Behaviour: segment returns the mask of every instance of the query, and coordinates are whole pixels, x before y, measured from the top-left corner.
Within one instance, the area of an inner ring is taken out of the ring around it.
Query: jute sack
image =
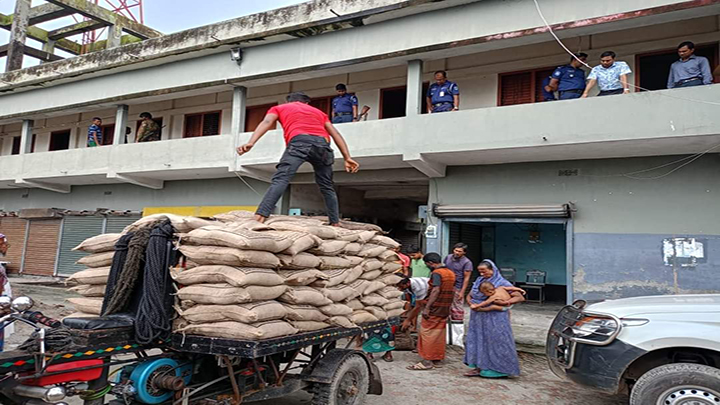
[[[102,285],[106,284],[109,276],[110,267],[104,267],[100,268],[92,268],[80,271],[75,273],[69,277],[66,281],[67,284],[81,284]]]
[[[296,287],[288,287],[288,290],[277,299],[283,303],[296,304],[303,304],[312,305],[317,307],[332,304],[332,300],[324,296],[320,291],[310,287],[300,286]]]
[[[282,254],[278,254],[277,257],[280,262],[280,268],[290,270],[297,270],[318,268],[320,265],[320,259],[316,256],[306,253],[299,253],[298,255],[292,256]]]
[[[385,247],[373,244],[365,244],[362,249],[357,255],[362,257],[371,258],[377,257],[387,250]]]
[[[347,268],[351,266],[351,261],[343,257],[325,256],[319,256],[320,264],[317,269],[323,270],[342,269]]]
[[[255,214],[250,211],[237,210],[228,212],[214,215],[213,218],[220,221],[225,222],[243,222],[249,220],[253,220]]]
[[[171,269],[171,276],[178,284],[188,286],[186,285],[221,283],[225,283],[237,287],[243,287],[252,285],[261,286],[274,286],[284,284],[285,280],[273,270],[260,268],[239,267],[235,267],[223,265],[204,265],[194,268],[180,271],[176,268]]]
[[[312,321],[288,321],[300,332],[310,332],[328,328],[332,325],[324,322]]]
[[[171,327],[173,332],[181,329],[190,325],[190,322],[181,317],[178,317],[173,320]]]
[[[193,230],[181,237],[181,242],[192,245],[205,246],[222,246],[236,248],[246,250],[265,251],[273,253],[278,253],[292,246],[294,240],[287,235],[277,232],[260,232],[244,229],[230,224],[223,226],[209,226]]]
[[[349,317],[350,316],[334,316],[330,318],[327,321],[330,325],[345,328],[355,328],[357,327]]]
[[[384,232],[379,226],[372,224],[356,222],[348,221],[343,221],[341,220],[339,224],[339,229],[360,230],[371,231],[375,234]],[[317,216],[312,218],[326,222],[328,221],[328,217],[324,216]]]
[[[312,287],[320,288],[324,288],[331,287],[344,283],[348,273],[350,269],[336,269],[332,270],[328,270],[322,271],[326,277],[325,279],[320,279],[316,281],[311,284]]]
[[[358,297],[361,294],[351,287],[347,285],[341,285],[343,284],[335,286],[322,289],[322,293],[328,298],[334,302],[340,302]]]
[[[70,290],[79,294],[85,297],[104,297],[105,293],[106,285],[104,284],[98,284],[94,285],[88,284],[83,284],[70,288]]]
[[[362,310],[355,310],[350,317],[353,323],[359,325],[365,323],[378,321],[378,318],[369,312]]]
[[[375,235],[369,242],[378,245],[383,246],[390,249],[396,249],[400,247],[400,243],[396,242],[394,239],[381,235]]]
[[[76,311],[96,315],[100,315],[102,307],[103,299],[101,298],[87,298],[83,297],[81,298],[69,298],[67,301],[72,304]]]
[[[123,234],[118,233],[109,233],[95,236],[87,239],[71,250],[76,251],[80,251],[90,253],[95,253],[113,251],[116,243]]]
[[[229,321],[235,321],[245,323],[252,323],[271,320],[282,319],[287,316],[288,311],[283,305],[276,301],[263,301],[245,304],[235,305],[197,305],[183,311],[181,309],[177,312],[190,323],[205,323]]]
[[[339,240],[323,240],[321,244],[317,247],[309,250],[309,254],[310,253],[321,256],[335,256],[343,253],[350,242]]]
[[[348,285],[362,295],[365,292],[366,288],[370,286],[370,281],[359,279],[349,284]]]
[[[385,265],[382,261],[372,258],[370,259],[366,259],[362,264],[364,271],[368,271],[379,270]]]
[[[335,303],[329,305],[318,308],[322,313],[330,317],[335,316],[350,316],[354,310],[347,305]]]
[[[358,242],[362,244],[369,242],[377,234],[375,231],[353,230],[341,228],[337,230],[339,235],[338,235],[337,239],[346,241],[351,242]]]
[[[390,318],[398,317],[402,315],[405,312],[404,309],[400,308],[399,309],[395,309],[387,310],[387,317]]]
[[[195,229],[216,224],[215,221],[189,216],[183,216],[172,214],[160,213],[162,214],[154,214],[142,218],[128,226],[123,230],[123,234],[135,231],[158,220],[162,220],[169,219],[177,232],[182,233],[187,233]]]
[[[316,306],[307,305],[281,304],[286,308],[287,314],[286,319],[293,321],[315,321],[322,322],[327,320],[328,316],[322,313]]]
[[[353,256],[358,254],[362,249],[363,244],[357,243],[348,243],[344,250],[343,254]]]
[[[401,280],[402,282],[402,277],[396,274],[387,274],[379,277],[377,280],[383,283],[387,286],[393,286],[397,285]]]
[[[386,286],[387,285],[382,282],[378,281],[370,281],[368,285],[366,287],[363,293],[363,295],[368,295],[380,290]]]
[[[260,251],[242,250],[228,247],[208,246],[199,246],[181,245],[179,249],[187,258],[201,265],[223,265],[243,267],[276,268],[280,266],[280,260],[273,254],[268,252]]]
[[[289,323],[281,320],[270,321],[248,324],[233,321],[201,324],[192,324],[178,330],[177,333],[234,339],[259,340],[291,335],[298,333],[298,330]]]
[[[338,238],[338,232],[334,228],[334,227],[323,225],[321,221],[310,220],[300,221],[291,221],[283,220],[273,221],[271,219],[265,222],[270,228],[280,231],[286,231],[305,232],[310,233],[321,238],[330,240]]]
[[[357,310],[361,310],[366,306],[360,302],[359,299],[354,299],[346,302],[345,305],[346,305],[352,309],[353,311]]]
[[[390,301],[389,303],[382,306],[382,307],[385,311],[389,311],[397,309],[402,309],[404,312],[405,302],[403,301]]]
[[[350,284],[360,278],[364,272],[362,266],[356,266],[349,269],[347,269],[346,276],[343,282],[345,284]]]
[[[382,272],[385,273],[394,273],[399,271],[402,270],[403,266],[399,263],[391,262],[386,262],[382,267]]]
[[[394,251],[390,250],[386,250],[377,256],[378,260],[379,259],[386,262],[392,262],[399,261],[400,259],[399,255]]]
[[[268,233],[274,233],[286,235],[293,240],[293,244],[288,248],[281,253],[288,255],[293,256],[318,246],[322,243],[322,239],[309,233],[285,231],[268,231]]]
[[[365,260],[364,258],[357,256],[343,256],[350,261],[352,267],[358,266],[362,265]]]
[[[384,320],[388,319],[388,315],[387,312],[380,307],[372,306],[366,306],[364,310],[370,313],[374,316],[379,320]]]
[[[309,285],[319,280],[325,280],[329,278],[329,276],[323,272],[315,269],[307,269],[305,270],[279,270],[278,272],[279,276],[283,278],[286,285],[293,286],[304,286]]]
[[[376,293],[360,297],[359,300],[366,306],[374,306],[381,307],[386,304],[390,302],[388,299],[383,297]]]
[[[107,251],[109,252],[96,253],[85,256],[79,259],[76,263],[77,264],[89,267],[90,268],[97,268],[111,266],[115,251]]]
[[[395,299],[399,299],[404,293],[396,288],[392,286],[388,286],[378,291],[377,294],[389,300]]]
[[[380,270],[374,270],[372,271],[367,271],[362,274],[359,278],[365,280],[374,280],[381,276],[384,273]]]
[[[237,287],[227,284],[200,284],[187,286],[180,289],[177,294],[180,300],[189,300],[199,304],[210,304],[221,305],[240,304],[258,301],[274,300],[281,296],[286,291],[288,287],[284,285],[276,286],[257,286]]]

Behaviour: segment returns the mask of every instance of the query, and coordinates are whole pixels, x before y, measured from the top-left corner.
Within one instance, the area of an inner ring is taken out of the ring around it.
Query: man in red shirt
[[[256,212],[255,219],[262,223],[272,213],[277,202],[284,193],[292,178],[303,163],[308,162],[313,166],[317,183],[324,198],[330,223],[336,226],[339,222],[339,211],[337,195],[334,188],[333,171],[334,154],[330,144],[331,138],[335,141],[343,156],[346,172],[355,173],[359,170],[359,164],[351,158],[346,142],[330,121],[327,115],[318,109],[309,105],[310,98],[302,92],[288,94],[286,104],[275,106],[270,109],[263,120],[254,131],[248,143],[237,148],[237,154],[242,155],[250,151],[257,141],[279,121],[282,126],[287,147],[271,180],[271,184]]]

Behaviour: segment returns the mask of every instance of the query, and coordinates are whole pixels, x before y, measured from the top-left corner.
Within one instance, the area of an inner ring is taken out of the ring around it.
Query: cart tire
[[[312,405],[362,405],[367,397],[369,386],[369,375],[370,375],[366,361],[358,355],[353,355],[346,358],[337,368],[330,384],[314,384]]]

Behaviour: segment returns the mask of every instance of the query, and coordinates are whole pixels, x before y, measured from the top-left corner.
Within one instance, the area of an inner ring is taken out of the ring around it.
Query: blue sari
[[[520,374],[519,363],[508,311],[491,311],[487,312],[471,311],[470,319],[466,333],[466,339],[464,363],[470,367],[482,370],[490,370],[515,377]],[[471,303],[480,303],[488,298],[479,291],[480,284],[484,282],[490,282],[496,287],[512,287],[511,283],[503,278],[497,266],[491,260],[483,260],[492,264],[493,276],[489,278],[478,278],[473,285],[471,291]]]

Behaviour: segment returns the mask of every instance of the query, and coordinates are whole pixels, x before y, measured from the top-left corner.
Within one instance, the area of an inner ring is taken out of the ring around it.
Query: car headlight
[[[619,332],[621,326],[616,318],[600,315],[592,314],[586,314],[571,327],[575,338],[579,338],[588,343],[602,345],[610,343]]]

